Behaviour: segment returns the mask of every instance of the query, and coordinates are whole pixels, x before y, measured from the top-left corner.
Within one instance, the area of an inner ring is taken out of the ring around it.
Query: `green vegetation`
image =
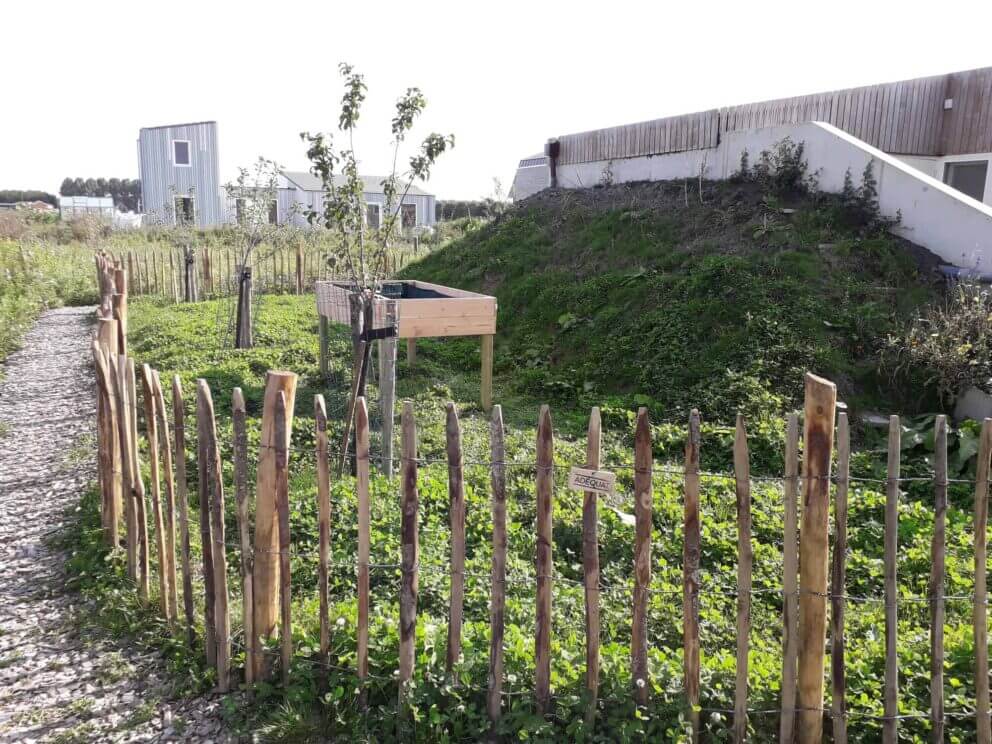
[[[496,357],[498,400],[522,396],[569,406],[584,416],[591,404],[624,410],[647,404],[656,419],[684,421],[689,409],[698,406],[705,418],[729,421],[738,410],[753,416],[778,415],[798,403],[804,370],[810,369],[837,381],[845,402],[898,410],[935,403],[916,388],[905,398],[878,374],[878,360],[887,336],[920,305],[935,296],[925,273],[934,258],[886,233],[871,229],[837,197],[774,197],[754,180],[740,183],[704,183],[703,195],[685,193],[682,183],[658,183],[556,193],[520,205],[505,216],[405,269],[404,275],[496,295],[499,305]],[[425,359],[466,370],[475,368],[475,339],[423,343]]]
[[[400,360],[400,395],[415,398],[420,456],[429,461],[444,458],[443,401],[458,399],[464,428],[467,512],[466,621],[459,687],[450,684],[443,673],[448,593],[447,472],[442,462],[424,463],[419,474],[421,567],[415,686],[406,718],[397,713],[398,587],[399,515],[398,483],[374,474],[372,485],[372,553],[385,567],[372,571],[370,714],[357,710],[354,678],[356,509],[354,482],[349,476],[332,478],[331,669],[324,680],[314,662],[318,641],[316,581],[317,511],[311,411],[313,393],[325,394],[337,441],[344,404],[351,344],[343,327],[332,339],[332,371],[326,382],[317,374],[316,316],[312,297],[263,297],[258,314],[258,349],[223,349],[215,302],[178,306],[143,298],[132,302],[131,335],[134,356],[169,375],[179,373],[188,391],[198,375],[210,381],[218,414],[227,501],[227,535],[235,535],[231,462],[230,391],[241,385],[248,401],[250,456],[256,456],[264,372],[270,368],[288,368],[300,373],[291,464],[291,498],[294,662],[289,689],[267,682],[257,684],[253,703],[231,694],[223,707],[233,730],[257,732],[263,740],[479,741],[486,729],[485,703],[491,527],[488,468],[474,463],[488,460],[487,418],[472,404],[477,388],[467,393],[469,360],[458,356],[459,342],[430,345],[431,363],[411,370]],[[604,450],[605,463],[619,473],[618,499],[600,510],[603,597],[602,704],[594,741],[687,740],[681,685],[681,479],[676,473],[658,472],[654,479],[653,584],[649,615],[651,704],[638,712],[630,701],[629,657],[632,526],[631,410],[616,407]],[[555,716],[545,721],[533,711],[534,551],[534,468],[525,464],[508,468],[509,545],[504,734],[523,741],[582,739],[584,652],[581,571],[581,495],[564,489],[564,467],[584,460],[583,442],[563,437],[556,443],[555,572],[552,666]],[[736,512],[732,480],[709,476],[703,478],[702,637],[704,722],[713,741],[728,739],[733,689],[735,633]],[[848,701],[853,715],[881,715],[884,648],[881,562],[884,483],[857,483],[851,494],[847,594],[868,599],[848,604]],[[70,534],[74,584],[102,609],[96,620],[164,650],[179,683],[194,691],[212,684],[199,647],[191,652],[157,617],[155,596],[144,609],[124,576],[122,555],[108,555],[100,542],[96,493],[90,493],[79,512],[80,526]],[[782,494],[779,482],[757,481],[753,486],[755,573],[750,684],[752,708],[775,710],[781,669],[781,577]],[[932,518],[930,485],[911,483],[900,508],[900,590],[907,597],[925,596]],[[900,670],[903,713],[925,713],[928,708],[928,603],[908,600],[900,605]],[[973,688],[970,602],[950,601],[946,629],[948,711],[970,710]],[[965,596],[973,592],[970,486],[953,483],[948,518],[948,595]],[[508,433],[508,461],[532,463],[538,397],[526,398],[526,389],[514,400],[516,424]],[[905,436],[904,475],[933,475],[926,461],[929,421],[919,421]],[[770,469],[782,459],[780,432],[754,427],[756,470]],[[713,425],[703,447],[705,469],[727,470],[731,432]],[[658,423],[653,430],[656,461],[677,463],[685,429]],[[228,547],[236,669],[243,662],[237,548]],[[857,477],[884,477],[878,443],[869,440],[852,465]],[[973,472],[974,428],[955,432],[953,460],[965,477]],[[851,741],[874,742],[881,736],[877,720],[852,718]],[[750,724],[754,740],[774,739],[775,715],[755,715]],[[901,722],[906,741],[927,741],[927,722],[911,718]],[[953,740],[972,741],[966,719]],[[191,505],[194,552],[198,552],[195,504]]]
[[[70,304],[96,303],[96,295],[93,283],[93,252],[77,246],[38,248],[0,238],[0,362],[18,346],[39,312],[47,308]]]

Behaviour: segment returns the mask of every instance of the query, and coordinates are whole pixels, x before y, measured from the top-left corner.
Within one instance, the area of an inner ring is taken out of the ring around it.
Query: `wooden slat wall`
[[[719,111],[713,110],[602,129],[560,137],[560,164],[578,163],[655,154],[660,154],[715,147],[718,143],[719,127]]]
[[[827,122],[884,151],[889,153],[938,156],[992,151],[992,67],[970,71],[729,107],[569,135],[560,137],[560,164],[567,164],[671,153],[716,147],[722,133],[812,121]],[[947,112],[942,108],[945,98],[953,98],[953,108]]]

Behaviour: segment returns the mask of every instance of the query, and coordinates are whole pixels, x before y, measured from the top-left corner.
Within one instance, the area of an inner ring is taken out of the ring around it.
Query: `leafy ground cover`
[[[233,694],[226,703],[232,727],[271,740],[478,741],[487,729],[485,711],[491,523],[488,467],[488,418],[475,406],[477,358],[469,342],[425,342],[417,368],[399,364],[399,395],[415,399],[420,457],[440,461],[444,452],[444,401],[456,400],[464,427],[467,513],[466,620],[458,686],[444,676],[449,575],[447,474],[443,463],[428,462],[419,470],[421,567],[415,686],[408,711],[397,711],[398,584],[399,528],[398,482],[375,473],[372,484],[372,555],[386,567],[372,571],[370,713],[358,711],[354,674],[356,507],[352,477],[332,478],[331,669],[324,675],[314,664],[318,633],[316,582],[317,510],[311,411],[313,393],[325,394],[336,433],[344,406],[350,344],[343,328],[333,337],[331,375],[323,380],[317,369],[317,320],[312,297],[272,296],[260,301],[256,349],[237,351],[223,347],[223,301],[177,306],[144,298],[132,302],[130,335],[134,356],[169,375],[178,373],[190,392],[196,377],[207,378],[215,394],[227,494],[232,494],[230,391],[240,385],[247,399],[251,456],[257,452],[264,373],[274,367],[300,373],[291,465],[294,666],[288,690],[270,682],[257,685],[252,704]],[[558,741],[588,736],[597,741],[687,740],[681,669],[682,480],[660,466],[654,480],[652,578],[649,618],[651,703],[639,711],[631,704],[629,662],[632,549],[632,406],[640,401],[623,389],[651,370],[646,355],[670,354],[691,367],[697,357],[679,344],[627,345],[616,332],[609,338],[625,350],[610,357],[618,384],[607,413],[606,464],[619,474],[618,500],[600,507],[600,531],[603,593],[602,704],[594,732],[583,724],[584,626],[581,581],[581,495],[565,489],[564,469],[585,459],[579,431],[587,402],[603,384],[594,366],[608,359],[586,344],[594,387],[567,395],[544,383],[557,375],[551,362],[535,368],[511,360],[511,347],[563,353],[568,344],[557,318],[540,323],[553,297],[573,297],[563,279],[528,277],[498,285],[492,266],[512,271],[519,241],[530,238],[537,262],[563,259],[529,232],[538,218],[524,214],[455,243],[453,256],[429,258],[421,277],[500,291],[503,360],[497,387],[507,405],[509,474],[509,544],[504,735],[521,740]],[[883,667],[882,540],[884,483],[858,482],[850,494],[848,592],[847,657],[852,742],[879,741],[881,713]],[[703,479],[702,706],[710,740],[728,740],[735,667],[736,511],[732,480],[712,475]],[[121,555],[108,555],[99,542],[95,495],[80,510],[81,527],[71,535],[75,584],[104,608],[102,621],[165,650],[181,683],[198,690],[211,685],[198,648],[190,651],[138,602],[123,576]],[[552,661],[554,715],[547,720],[535,715],[532,698],[534,614],[534,430],[538,403],[551,398],[556,425],[555,566]],[[929,708],[928,605],[925,600],[932,518],[929,485],[908,483],[900,507],[900,684],[903,714],[925,714]],[[750,663],[751,707],[761,711],[777,709],[781,666],[782,491],[776,481],[756,480],[753,486],[755,577]],[[704,470],[727,472],[732,432],[726,425],[737,393],[721,392],[722,400],[694,400],[691,393],[719,388],[719,370],[706,377],[647,388],[655,415],[653,434],[656,463],[677,467],[685,435],[678,413],[695,402],[711,413],[703,446]],[[776,414],[751,419],[755,474],[781,473],[781,415],[793,402],[801,380],[789,366],[757,388]],[[969,713],[974,699],[970,601],[950,601],[945,633],[948,711]],[[948,519],[948,595],[965,597],[973,592],[970,486],[953,484]],[[740,308],[737,291],[764,298],[732,271],[723,285],[685,273],[679,281],[702,288],[700,313]],[[926,419],[906,431],[904,475],[931,475]],[[849,327],[839,337],[826,325],[801,337],[806,345],[826,344],[817,358],[851,360]],[[860,478],[885,478],[879,445],[865,434],[853,468]],[[952,437],[955,473],[973,473],[975,430],[966,426]],[[817,300],[829,319],[864,306],[830,292]],[[750,723],[754,740],[772,740],[778,727],[775,714],[755,714]],[[901,723],[905,741],[926,741],[927,722],[910,717]],[[949,721],[952,741],[973,741],[973,723],[967,717]],[[243,661],[239,598],[231,602],[237,665]],[[703,333],[700,319],[689,329],[701,350],[723,326]],[[606,328],[607,319],[591,316],[574,342]],[[238,551],[228,547],[230,582],[236,598]],[[228,496],[227,535],[235,535],[233,499]],[[778,322],[795,329],[805,321],[782,313]],[[470,276],[469,255],[489,268]],[[502,240],[502,250],[478,242],[486,235]],[[805,303],[787,296],[790,285],[779,287],[782,302]],[[777,358],[779,346],[759,352],[759,358]],[[749,283],[766,283],[764,274],[747,273]],[[624,287],[621,275],[609,274],[611,286]],[[761,300],[769,313],[777,296]],[[461,265],[463,282],[449,273]],[[565,304],[579,318],[587,311]],[[658,319],[676,322],[675,312]]]

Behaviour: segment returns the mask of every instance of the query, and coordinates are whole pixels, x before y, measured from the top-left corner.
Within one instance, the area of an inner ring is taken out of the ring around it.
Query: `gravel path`
[[[65,308],[44,313],[28,336],[23,349],[8,358],[0,388],[0,665],[0,742],[103,742],[170,741],[223,742],[231,739],[221,732],[217,699],[171,700],[162,659],[156,654],[132,648],[86,626],[78,617],[88,611],[78,596],[65,589],[64,555],[47,549],[46,539],[62,527],[64,514],[95,476],[95,390],[89,352],[93,308]]]

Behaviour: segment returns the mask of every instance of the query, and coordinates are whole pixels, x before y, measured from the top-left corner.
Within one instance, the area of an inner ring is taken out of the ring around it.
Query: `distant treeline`
[[[506,207],[505,203],[489,199],[483,200],[458,200],[436,201],[435,205],[436,221],[452,220],[465,217],[477,217],[487,219],[494,217]]]
[[[57,196],[43,191],[35,190],[0,190],[0,203],[25,202],[39,201],[48,203],[54,206],[58,205]]]
[[[59,193],[64,196],[94,196],[98,197],[111,196],[118,210],[140,212],[141,190],[141,184],[139,179],[100,178],[95,179],[91,178],[84,179],[78,178],[64,178]]]

